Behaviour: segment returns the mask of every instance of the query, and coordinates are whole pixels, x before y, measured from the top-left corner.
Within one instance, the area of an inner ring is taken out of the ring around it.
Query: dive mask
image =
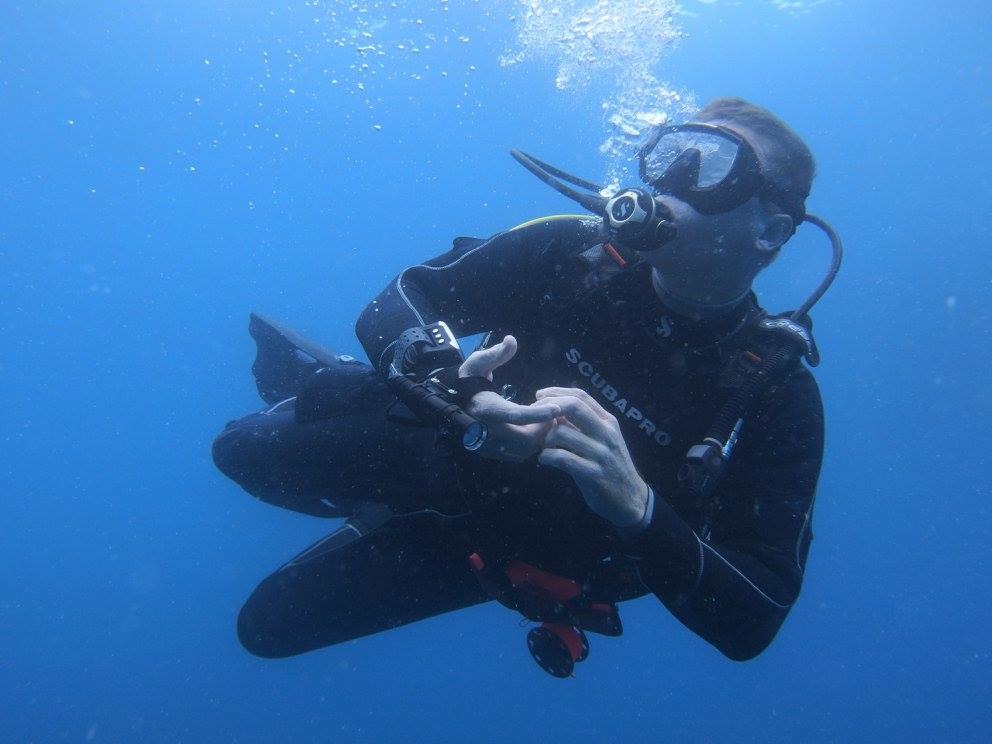
[[[755,196],[763,197],[775,203],[792,217],[796,226],[804,220],[805,212],[801,201],[777,187],[763,173],[755,150],[745,139],[732,130],[714,124],[693,123],[658,127],[638,153],[640,179],[657,193],[671,195],[688,204],[698,212],[709,215],[727,212],[737,208]]]

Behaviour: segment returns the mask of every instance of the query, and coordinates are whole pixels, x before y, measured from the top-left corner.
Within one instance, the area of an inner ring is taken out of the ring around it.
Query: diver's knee
[[[228,423],[225,428],[215,439],[212,445],[212,456],[215,466],[228,477],[240,483],[245,473],[253,470],[257,463],[261,445],[258,427],[248,418]]]
[[[240,463],[239,456],[239,438],[237,429],[230,425],[214,439],[211,450],[214,464],[223,474],[233,478],[238,469]]]
[[[277,628],[270,622],[266,622],[265,616],[250,598],[239,613],[237,621],[237,635],[242,646],[250,653],[261,658],[285,658],[301,652],[295,649],[277,632]]]

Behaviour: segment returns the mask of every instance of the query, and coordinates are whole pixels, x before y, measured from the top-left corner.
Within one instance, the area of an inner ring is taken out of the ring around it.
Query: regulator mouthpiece
[[[563,171],[515,149],[510,154],[533,174],[560,193],[575,201],[592,213],[602,218],[612,240],[627,250],[646,251],[656,250],[671,242],[678,235],[673,215],[667,208],[657,202],[647,190],[639,188],[630,188],[609,199],[600,194],[604,189],[596,184]]]
[[[643,252],[657,250],[669,243],[678,235],[673,216],[668,208],[654,199],[652,195],[645,190],[637,188],[630,188],[607,201],[605,218],[612,237],[626,248]]]

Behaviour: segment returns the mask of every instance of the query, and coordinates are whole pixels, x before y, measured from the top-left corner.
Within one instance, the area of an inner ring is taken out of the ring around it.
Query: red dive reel
[[[482,585],[491,596],[505,606],[542,625],[530,630],[527,636],[528,649],[539,666],[553,676],[563,678],[572,676],[575,664],[588,658],[590,646],[584,630],[614,637],[622,634],[622,626],[616,604],[592,601],[577,581],[548,572],[519,560],[511,560],[503,564],[488,565],[477,551],[469,556],[469,563]]]

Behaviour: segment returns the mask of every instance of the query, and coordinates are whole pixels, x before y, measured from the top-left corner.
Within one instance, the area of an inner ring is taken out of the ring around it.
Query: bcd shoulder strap
[[[708,503],[731,458],[742,428],[754,405],[771,387],[786,378],[805,358],[812,367],[819,363],[819,355],[811,332],[812,324],[808,316],[800,320],[793,319],[790,314],[771,316],[761,313],[748,325],[739,351],[732,356],[722,377],[732,390],[702,442],[691,446],[677,476],[679,480],[701,503]],[[709,523],[707,518],[702,537],[708,537]]]

